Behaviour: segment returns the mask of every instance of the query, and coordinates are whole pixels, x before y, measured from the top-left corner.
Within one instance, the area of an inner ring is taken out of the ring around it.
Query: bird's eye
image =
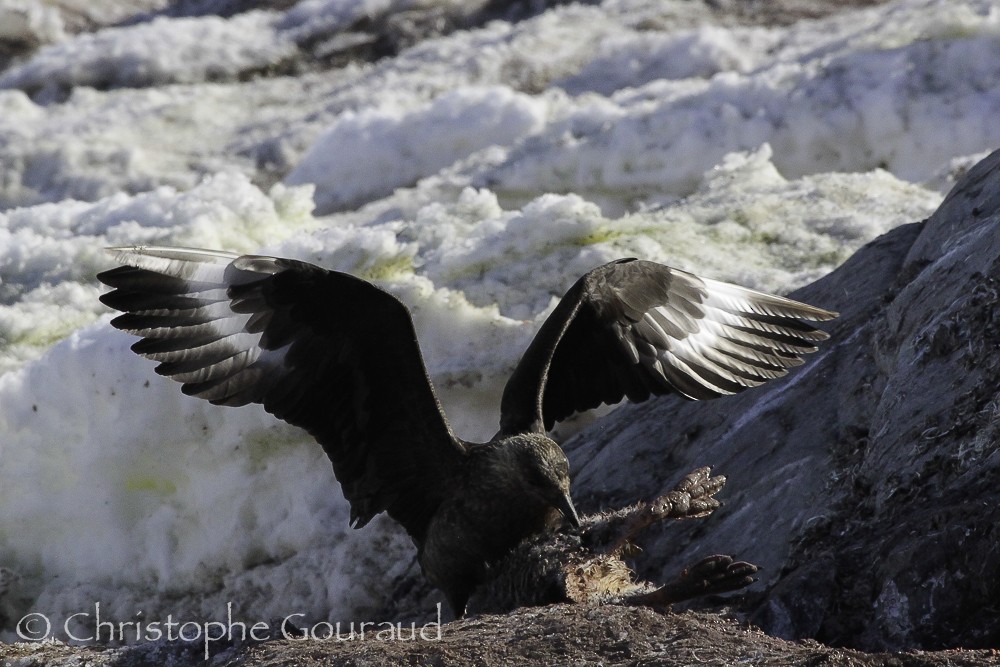
[[[528,469],[530,470],[529,477],[530,483],[534,486],[540,488],[546,488],[551,487],[552,483],[548,475],[545,474],[545,469],[540,466],[533,466]]]

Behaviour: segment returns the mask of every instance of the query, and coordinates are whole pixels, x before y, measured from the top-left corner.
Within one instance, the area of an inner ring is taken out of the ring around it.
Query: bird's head
[[[535,435],[523,435],[513,439],[511,448],[520,478],[523,482],[526,492],[534,495],[561,512],[566,521],[576,527],[580,525],[579,517],[571,500],[570,489],[569,462],[560,446],[548,437]]]

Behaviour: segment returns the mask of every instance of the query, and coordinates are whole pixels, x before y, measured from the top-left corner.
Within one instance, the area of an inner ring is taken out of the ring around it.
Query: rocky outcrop
[[[710,553],[728,553],[762,566],[759,584],[728,604],[769,634],[870,650],[1000,646],[996,607],[1000,592],[1000,303],[1000,151],[970,169],[930,219],[898,228],[866,246],[835,272],[796,293],[794,297],[842,313],[828,328],[832,339],[788,380],[734,397],[698,404],[669,399],[623,408],[568,443],[578,507],[587,512],[660,493],[682,472],[707,464],[730,479],[722,506],[708,521],[671,526],[645,542],[639,575],[661,581],[681,564]]]

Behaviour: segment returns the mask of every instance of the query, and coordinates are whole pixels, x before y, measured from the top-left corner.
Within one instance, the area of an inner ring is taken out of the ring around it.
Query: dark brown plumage
[[[628,259],[601,266],[586,274],[568,291],[525,352],[503,393],[499,433],[487,444],[467,443],[452,433],[427,375],[408,311],[394,296],[363,280],[294,260],[179,248],[112,248],[122,266],[97,276],[114,290],[100,297],[105,304],[124,312],[111,324],[141,337],[132,350],[159,363],[157,372],[183,383],[182,391],[224,406],[259,403],[275,416],[305,429],[325,448],[350,506],[352,526],[361,527],[384,510],[413,537],[424,573],[446,595],[457,616],[463,613],[470,594],[487,577],[488,569],[523,540],[563,520],[579,523],[569,495],[568,461],[559,446],[544,434],[556,422],[581,409],[674,392],[695,400],[730,394],[783,375],[827,335],[800,320],[827,320],[836,314],[797,302],[706,279],[654,263]]]

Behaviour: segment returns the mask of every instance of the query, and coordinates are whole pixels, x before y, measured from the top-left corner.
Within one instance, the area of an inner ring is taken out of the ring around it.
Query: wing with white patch
[[[258,402],[273,415],[309,431],[325,449],[352,509],[352,523],[360,526],[385,509],[420,542],[430,518],[465,454],[465,445],[452,434],[427,375],[408,310],[394,296],[363,280],[294,260],[180,248],[137,247],[111,249],[122,266],[97,276],[113,290],[100,298],[106,304],[125,313],[112,320],[113,326],[141,337],[131,349],[158,363],[155,371],[182,383],[185,393],[230,407]]]
[[[501,434],[527,430],[543,431],[573,413],[624,399],[640,402],[652,396],[675,392],[689,399],[706,399],[739,392],[787,374],[789,368],[802,364],[802,355],[816,350],[816,344],[829,336],[806,322],[829,320],[837,314],[795,301],[704,278],[648,261],[624,259],[601,266],[585,275],[568,291],[536,335],[504,390],[501,411]]]

